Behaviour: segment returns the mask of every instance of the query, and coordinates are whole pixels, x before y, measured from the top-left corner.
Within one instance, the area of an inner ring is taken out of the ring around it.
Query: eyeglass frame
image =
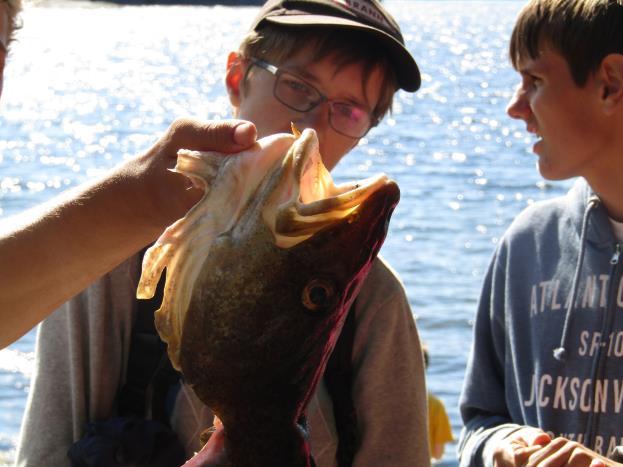
[[[379,123],[379,119],[374,116],[373,112],[365,110],[361,107],[339,101],[335,102],[334,100],[330,99],[305,79],[294,73],[280,68],[263,60],[253,57],[244,58],[252,64],[268,72],[275,76],[275,82],[273,86],[273,96],[282,104],[292,110],[303,113],[310,112],[326,101],[329,105],[329,123],[332,129],[339,134],[349,138],[358,139],[363,137],[375,126]],[[282,100],[278,95],[277,90],[277,86],[279,82],[279,78],[282,73],[286,73],[293,76],[302,82],[312,90],[319,96],[319,100],[306,110],[296,108]],[[341,103],[364,110],[369,119],[369,124],[366,130],[360,136],[355,136],[347,134],[335,128],[333,121],[333,103]],[[245,72],[245,81],[251,68],[250,65]]]

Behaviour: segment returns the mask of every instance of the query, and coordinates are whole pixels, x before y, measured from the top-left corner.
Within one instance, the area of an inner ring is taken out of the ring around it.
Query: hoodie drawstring
[[[580,274],[582,268],[586,245],[586,234],[590,211],[599,204],[600,200],[596,195],[591,195],[588,200],[586,209],[584,213],[580,238],[580,249],[571,289],[571,298],[568,303],[561,337],[560,346],[553,350],[553,355],[556,360],[562,362],[566,361],[567,351],[565,347],[567,338],[568,330],[570,326],[572,312],[575,306]]]

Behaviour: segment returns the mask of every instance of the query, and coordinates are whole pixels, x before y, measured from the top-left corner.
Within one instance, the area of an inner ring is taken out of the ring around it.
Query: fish
[[[184,217],[168,227],[145,255],[136,296],[150,299],[165,268],[166,280],[161,308],[155,313],[155,324],[174,368],[180,371],[201,401],[213,411],[217,422],[199,460],[186,464],[218,467],[313,467],[305,411],[324,370],[347,314],[386,237],[390,217],[400,198],[399,186],[384,173],[359,181],[336,185],[322,161],[316,131],[308,128],[300,132],[293,127],[293,134],[282,133],[261,138],[249,149],[235,155],[180,150],[175,171],[186,175],[194,185],[204,190],[204,196]]]

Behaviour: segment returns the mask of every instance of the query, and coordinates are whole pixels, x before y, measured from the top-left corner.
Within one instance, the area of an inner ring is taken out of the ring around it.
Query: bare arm
[[[256,137],[255,127],[239,120],[212,122],[179,120],[144,154],[123,163],[104,177],[66,192],[51,201],[17,216],[3,220],[0,226],[0,349],[20,337],[61,304],[157,237],[164,228],[183,215],[199,198],[201,193],[194,189],[188,189],[188,181],[182,176],[166,170],[174,166],[178,149],[213,150],[224,152],[237,152],[253,144]]]

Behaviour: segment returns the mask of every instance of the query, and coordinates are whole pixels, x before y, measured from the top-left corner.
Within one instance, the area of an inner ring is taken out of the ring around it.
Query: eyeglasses
[[[330,100],[311,84],[299,77],[262,60],[254,58],[249,58],[250,62],[274,75],[276,79],[273,89],[274,96],[280,103],[293,110],[300,112],[309,112],[325,101],[329,106],[329,123],[336,132],[351,138],[359,138],[365,135],[377,122],[368,110],[352,103]]]

